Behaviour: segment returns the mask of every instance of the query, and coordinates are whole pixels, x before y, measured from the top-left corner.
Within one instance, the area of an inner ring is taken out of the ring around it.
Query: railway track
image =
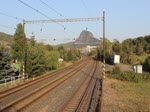
[[[69,69],[74,68],[74,70],[76,66],[74,65],[72,65],[68,67],[53,73],[51,75],[47,75],[43,77],[39,77],[35,80],[30,81],[28,82],[24,82],[24,83],[14,87],[1,91],[0,92],[0,99],[5,96],[9,96],[9,95],[21,90],[35,84],[38,82],[46,80],[46,79],[54,76],[60,73],[63,73],[64,71],[67,72],[67,68],[69,71]],[[87,60],[85,59],[81,61],[76,63],[76,65],[80,64],[85,61]]]
[[[59,111],[60,112],[82,112],[95,111],[96,109],[96,107],[98,102],[97,98],[98,99],[99,94],[100,90],[99,92],[97,85],[98,87],[99,78],[97,69],[98,67],[97,63],[95,62],[94,66],[93,67],[93,68],[89,74],[81,84],[80,86],[68,100],[67,100]],[[93,98],[97,100],[97,101],[92,102],[94,101],[92,101]],[[94,103],[97,102],[96,104]],[[93,107],[94,105],[94,109]]]
[[[41,82],[46,80],[47,78],[48,80],[48,76],[45,78],[40,78],[35,81],[34,81],[27,85],[25,84],[19,86],[10,90],[12,92],[6,91],[8,90],[1,92],[2,94],[0,96],[0,110],[2,111],[6,111],[21,110],[19,111],[24,110],[33,103],[41,97],[43,96],[58,86],[66,80],[72,76],[81,69],[85,66],[86,66],[87,62],[83,62],[79,67],[76,67],[71,71],[67,73],[63,76],[59,77],[56,79],[52,81],[47,83],[46,85],[42,86],[39,87],[40,84],[41,86]],[[37,88],[33,90],[35,91],[29,92],[32,88],[31,89],[32,85],[35,85],[34,88]],[[56,72],[58,73],[54,73],[53,76],[57,74],[57,76],[59,72]],[[36,83],[40,83],[37,87],[37,84]],[[49,76],[49,78],[52,78],[52,76]],[[61,74],[63,72],[61,71],[60,71]],[[20,98],[19,96],[20,94]],[[25,89],[26,88],[28,89]],[[49,88],[51,89],[48,89]],[[16,99],[13,99],[14,98]]]

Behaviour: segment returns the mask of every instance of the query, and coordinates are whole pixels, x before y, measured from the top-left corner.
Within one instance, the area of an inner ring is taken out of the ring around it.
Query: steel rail
[[[0,91],[0,99],[1,99],[10,95],[17,92],[18,91],[20,91],[24,89],[25,88],[30,87],[30,86],[35,84],[41,81],[45,81],[44,80],[52,77],[59,74],[59,73],[63,73],[62,72],[67,70],[65,69],[70,69],[72,67],[76,67],[77,66],[74,66],[78,64],[74,64],[70,66],[55,72],[51,73],[51,75],[46,75],[43,77],[38,77],[37,79],[30,81],[28,81],[24,83],[19,85],[12,88],[7,89],[3,91]],[[80,63],[79,61],[78,63]],[[73,68],[75,69],[77,68]]]
[[[90,80],[88,80],[89,76],[87,76],[85,80],[82,82],[80,86],[68,100],[67,100],[59,111],[60,112],[66,111],[69,110],[70,111],[71,110],[75,112],[78,111],[78,110],[82,104],[85,99],[86,96],[89,89],[92,78],[91,76]],[[81,94],[80,89],[84,86],[86,85],[84,84],[87,84],[85,88],[85,91],[81,92],[83,93],[79,99],[79,100],[79,101],[77,99],[78,99],[77,97],[80,97],[76,94],[79,93]],[[91,70],[89,74],[95,73],[94,72],[96,68],[95,66],[94,69]],[[77,101],[77,102],[74,101],[75,99],[73,100],[73,98],[76,98]],[[72,105],[71,103],[72,101],[74,102],[74,104]],[[78,105],[74,105],[75,104],[76,104]],[[75,109],[72,109],[73,108]]]
[[[62,77],[48,84],[37,90],[32,93],[31,93],[27,95],[22,98],[19,99],[11,104],[10,104],[5,107],[4,106],[2,110],[10,110],[8,109],[15,106],[13,105],[16,105],[26,99],[30,96],[32,96],[38,92],[39,91],[40,91],[49,86],[53,83],[58,82],[56,81],[61,80],[61,78],[65,78],[63,76]],[[82,65],[77,69],[73,70],[77,72],[80,70],[77,70],[81,67],[86,65],[88,63],[84,63],[84,65]],[[70,74],[71,72],[72,74],[72,71],[67,74],[66,75],[66,76]],[[64,82],[62,80],[62,82],[60,84]],[[40,95],[43,96],[43,95],[44,94]],[[35,100],[37,100],[36,98]],[[24,108],[23,106],[22,108]],[[67,80],[67,79],[66,78],[66,80]],[[54,89],[54,88],[53,87],[53,89]],[[46,91],[46,93],[47,93],[47,92]],[[33,101],[34,103],[34,100]],[[30,103],[29,104],[30,106]]]

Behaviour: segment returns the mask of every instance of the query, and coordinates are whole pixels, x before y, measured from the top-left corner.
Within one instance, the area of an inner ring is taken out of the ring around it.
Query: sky
[[[149,3],[150,5],[150,0],[1,0],[0,7],[0,31],[9,34],[14,35],[15,29],[19,23],[23,23],[23,19],[27,21],[28,20],[37,20],[60,19],[84,18],[100,17],[104,16],[103,15],[103,11],[105,11],[106,23],[105,36],[112,42],[115,38],[121,42],[128,38],[135,38],[141,36],[150,35],[150,10]],[[74,38],[78,38],[80,34],[83,30],[87,30],[93,33],[94,37],[100,39],[103,35],[103,21],[84,21],[86,22],[56,23],[47,23],[29,24],[25,24],[25,29],[26,37],[29,38],[34,35],[36,40],[49,44],[56,44],[65,43],[69,41],[73,41]],[[28,6],[24,5],[25,2]],[[31,8],[27,6],[33,7]],[[41,14],[37,12],[43,13]],[[35,10],[31,9],[34,8]]]

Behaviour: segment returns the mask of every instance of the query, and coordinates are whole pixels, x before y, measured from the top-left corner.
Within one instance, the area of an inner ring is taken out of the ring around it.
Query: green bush
[[[121,72],[120,67],[116,65],[113,69],[112,72],[112,74],[120,74]]]
[[[141,82],[146,80],[150,80],[150,74],[142,74],[136,73],[129,71],[131,72],[127,71],[129,72],[125,72],[117,74],[112,74],[112,78],[114,78],[120,80],[126,81],[137,82]]]

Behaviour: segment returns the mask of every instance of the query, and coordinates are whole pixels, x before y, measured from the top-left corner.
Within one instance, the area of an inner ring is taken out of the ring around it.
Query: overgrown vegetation
[[[143,74],[135,73],[131,71],[120,72],[122,71],[120,70],[119,66],[115,66],[113,69],[110,77],[113,78],[124,81],[137,82],[135,83],[142,82],[148,80],[150,80],[150,74]]]

